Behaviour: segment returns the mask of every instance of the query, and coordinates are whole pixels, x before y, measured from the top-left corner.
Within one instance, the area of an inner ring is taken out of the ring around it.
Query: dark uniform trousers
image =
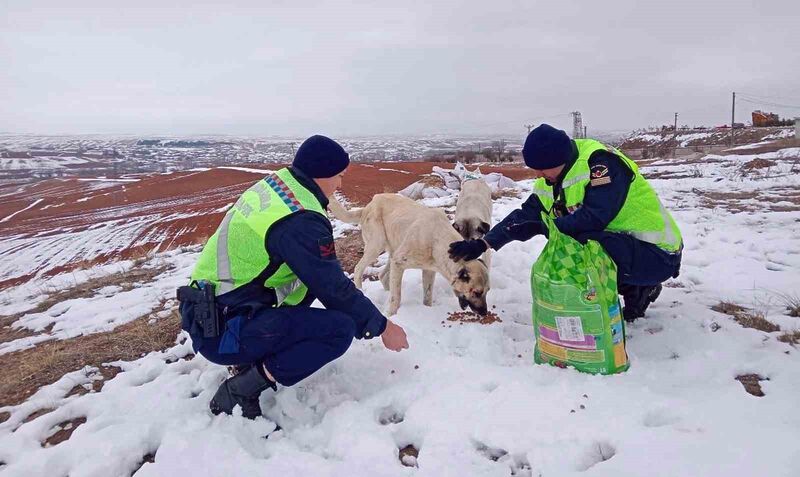
[[[293,385],[309,376],[328,363],[343,355],[352,343],[355,333],[355,323],[351,317],[342,312],[301,306],[273,308],[264,307],[242,315],[241,326],[239,333],[239,351],[235,353],[219,353],[221,336],[214,338],[202,338],[202,332],[191,331],[193,318],[192,304],[184,302],[181,306],[184,328],[190,333],[195,351],[200,353],[211,362],[222,365],[238,365],[262,362],[278,383],[287,386]]]

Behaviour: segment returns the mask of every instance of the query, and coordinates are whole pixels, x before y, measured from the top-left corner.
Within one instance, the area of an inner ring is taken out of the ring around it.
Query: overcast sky
[[[572,127],[568,112],[579,109],[589,130],[620,130],[669,123],[677,111],[681,125],[720,124],[730,121],[731,91],[741,91],[775,103],[800,106],[800,0],[774,1],[525,1],[481,0],[477,1],[309,2],[298,1],[206,2],[147,1],[3,0],[0,9],[0,131],[42,133],[219,134],[302,135],[319,132],[335,135],[458,133],[524,133],[523,124],[547,122],[566,128]],[[745,121],[758,105],[742,102],[737,105],[737,121]],[[800,109],[770,108],[785,115],[800,115]]]

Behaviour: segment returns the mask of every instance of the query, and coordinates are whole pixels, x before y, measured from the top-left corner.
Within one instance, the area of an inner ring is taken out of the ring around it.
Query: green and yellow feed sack
[[[571,366],[580,371],[596,374],[612,374],[626,371],[629,367],[625,346],[624,327],[617,288],[617,267],[599,243],[591,240],[584,245],[559,231],[551,218],[542,214],[549,232],[548,242],[532,268],[531,281],[533,304],[533,322],[536,339],[534,357],[536,363],[548,363],[562,367]]]

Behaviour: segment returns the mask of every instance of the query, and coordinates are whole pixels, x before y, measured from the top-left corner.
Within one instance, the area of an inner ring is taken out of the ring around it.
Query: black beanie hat
[[[531,131],[526,138],[522,152],[525,164],[530,168],[538,170],[542,170],[554,168],[567,163],[570,159],[573,152],[572,141],[566,133],[547,124],[542,124]]]
[[[349,164],[349,155],[338,143],[327,137],[320,135],[314,135],[305,140],[298,149],[293,160],[292,166],[300,170],[311,178],[330,178],[340,173],[346,169]]]

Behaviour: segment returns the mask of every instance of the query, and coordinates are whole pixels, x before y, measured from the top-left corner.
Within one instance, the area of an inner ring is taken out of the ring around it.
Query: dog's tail
[[[329,203],[328,208],[333,215],[338,219],[344,222],[352,224],[359,224],[362,216],[363,209],[357,209],[347,210],[337,199],[335,195],[329,196]]]

